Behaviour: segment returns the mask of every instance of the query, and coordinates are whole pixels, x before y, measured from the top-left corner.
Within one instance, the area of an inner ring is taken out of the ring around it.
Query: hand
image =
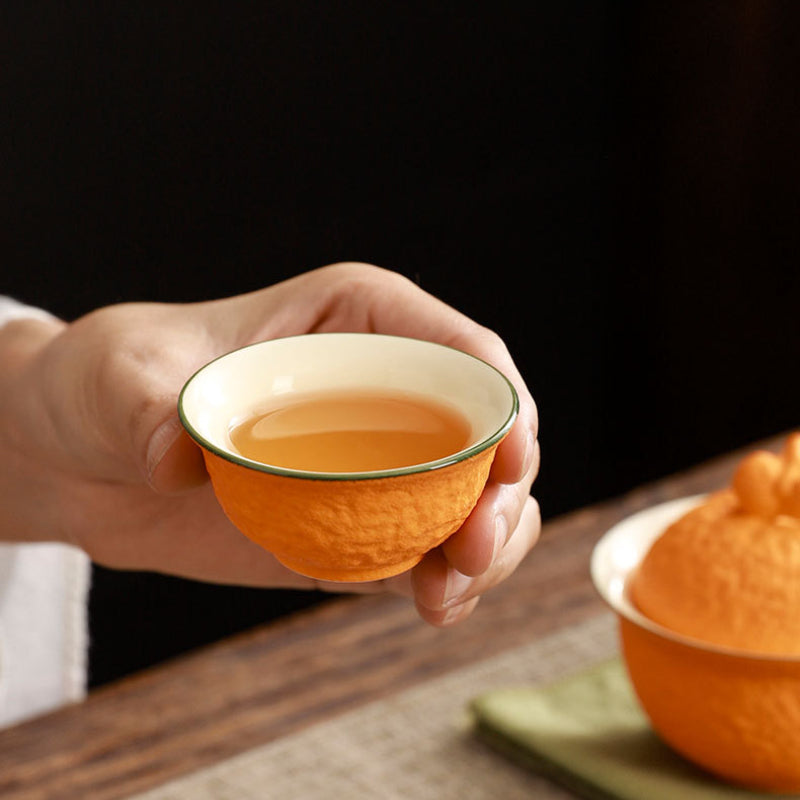
[[[5,377],[0,378],[0,442],[5,459],[0,469],[0,528],[7,539],[68,541],[84,549],[95,562],[116,568],[153,570],[218,583],[362,592],[391,591],[413,596],[421,617],[435,625],[449,624],[469,616],[481,594],[510,575],[536,542],[540,527],[538,506],[529,493],[539,465],[536,407],[501,338],[392,272],[361,264],[338,264],[313,271],[259,291],[222,300],[192,304],[124,304],[100,309],[70,324],[33,320],[11,323],[0,332]],[[259,340],[311,332],[348,330],[404,335],[450,345],[485,359],[506,374],[520,394],[520,416],[498,449],[487,486],[467,522],[440,547],[430,553],[410,573],[374,583],[351,584],[323,583],[295,574],[233,528],[217,504],[198,449],[181,429],[176,412],[177,395],[184,382],[196,369],[222,353]]]

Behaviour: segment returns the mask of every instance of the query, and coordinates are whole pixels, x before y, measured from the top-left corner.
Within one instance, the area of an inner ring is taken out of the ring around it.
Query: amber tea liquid
[[[306,395],[248,418],[231,429],[230,436],[235,449],[249,459],[284,468],[323,472],[360,472],[399,468],[432,461],[455,453],[467,446],[471,435],[471,424],[459,411],[429,398],[381,391],[351,390]]]

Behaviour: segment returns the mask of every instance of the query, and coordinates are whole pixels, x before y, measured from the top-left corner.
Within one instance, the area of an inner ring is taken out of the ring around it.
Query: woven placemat
[[[606,614],[508,651],[255,749],[136,796],[132,800],[253,800],[264,798],[288,798],[306,800],[381,798],[385,800],[529,800],[533,797],[545,800],[563,800],[572,796],[550,782],[501,758],[476,739],[469,727],[467,707],[476,695],[496,687],[541,685],[610,657],[618,651],[614,616]]]

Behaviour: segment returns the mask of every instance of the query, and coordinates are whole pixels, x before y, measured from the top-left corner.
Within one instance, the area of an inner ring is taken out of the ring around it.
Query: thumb
[[[149,440],[146,456],[147,479],[150,486],[156,491],[162,494],[177,494],[196,488],[204,484],[208,479],[201,450],[186,433],[177,417],[171,417],[155,429]]]

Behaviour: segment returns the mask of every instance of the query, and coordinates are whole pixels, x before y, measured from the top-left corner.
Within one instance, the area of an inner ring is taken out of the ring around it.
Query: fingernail
[[[472,578],[461,573],[455,569],[449,568],[447,575],[447,579],[442,608],[449,608],[463,602],[462,597],[472,583]]]
[[[442,625],[449,625],[454,623],[461,617],[464,612],[463,605],[457,605],[450,608],[449,607],[442,620]]]
[[[182,430],[181,424],[178,418],[173,417],[161,424],[153,433],[148,444],[146,455],[146,473],[149,481],[165,454],[180,435]]]
[[[470,615],[477,605],[479,601],[480,597],[475,597],[448,609],[442,620],[442,625],[450,625],[460,621]]]
[[[523,460],[523,468],[520,477],[525,476],[532,465],[534,454],[534,449],[536,440],[532,431],[529,431],[527,436]]]
[[[508,524],[506,519],[503,514],[499,514],[495,517],[494,524],[494,542],[491,563],[495,562],[499,554],[506,544],[508,533]]]

